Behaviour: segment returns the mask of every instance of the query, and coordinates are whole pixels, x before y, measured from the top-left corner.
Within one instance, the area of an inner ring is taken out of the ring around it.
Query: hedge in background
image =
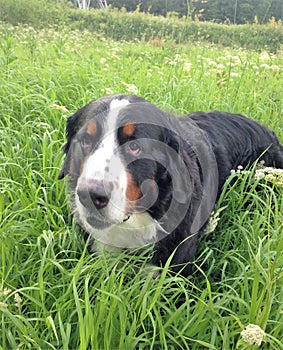
[[[69,25],[73,28],[78,29],[86,29],[100,34],[115,40],[143,40],[148,41],[156,38],[177,43],[184,43],[198,41],[205,41],[225,46],[240,47],[256,50],[267,50],[272,52],[276,52],[283,46],[283,27],[281,22],[274,22],[267,25],[233,25],[229,26],[207,22],[192,22],[185,20],[162,18],[138,12],[127,13],[122,11],[110,10],[105,11],[99,10],[95,10],[83,11],[71,8],[68,4],[63,2],[59,3],[51,1],[37,0],[0,0],[0,20],[8,22],[14,25],[20,23],[24,23],[39,28],[54,24],[59,25]]]

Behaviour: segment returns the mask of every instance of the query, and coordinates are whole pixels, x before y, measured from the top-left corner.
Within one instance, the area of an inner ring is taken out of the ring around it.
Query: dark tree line
[[[275,17],[276,20],[283,19],[283,0],[107,0],[108,5],[119,9],[123,7],[128,11],[134,11],[138,9],[143,12],[148,12],[152,14],[166,16],[170,13],[174,13],[180,17],[186,16],[196,19],[206,21],[224,22],[224,21],[232,23],[253,23],[257,19],[259,23],[264,23],[268,22],[270,18]]]
[[[201,15],[200,19],[212,21],[210,20],[220,21],[226,18],[230,20],[233,23],[251,23],[255,21],[255,16],[260,23],[268,22],[269,19],[273,17],[277,20],[283,19],[283,0],[207,0],[205,3],[201,0],[193,1],[193,2],[194,10],[193,10],[196,15]]]

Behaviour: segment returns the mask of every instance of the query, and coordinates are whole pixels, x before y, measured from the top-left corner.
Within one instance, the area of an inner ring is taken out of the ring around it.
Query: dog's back
[[[181,123],[188,123],[192,120],[196,123],[198,127],[205,131],[207,134],[216,157],[218,165],[220,178],[220,186],[230,173],[231,169],[235,169],[240,165],[244,167],[251,165],[258,160],[264,161],[264,166],[273,166],[279,168],[283,168],[283,146],[280,144],[273,131],[262,125],[240,114],[233,114],[225,112],[213,111],[209,112],[196,112],[179,118]]]

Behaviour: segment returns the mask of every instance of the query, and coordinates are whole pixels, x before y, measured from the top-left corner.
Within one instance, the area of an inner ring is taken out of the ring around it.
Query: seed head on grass
[[[21,295],[20,297],[19,293],[15,293],[14,298],[15,302],[15,306],[20,309],[21,308],[22,300]]]

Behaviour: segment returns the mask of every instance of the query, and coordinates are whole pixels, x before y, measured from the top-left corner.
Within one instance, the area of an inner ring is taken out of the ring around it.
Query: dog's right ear
[[[63,147],[63,151],[66,155],[66,157],[62,167],[58,176],[58,180],[60,180],[64,178],[65,176],[69,174],[70,160],[71,157],[69,149],[70,149],[71,139],[70,141],[68,140],[66,144]]]
[[[71,152],[71,144],[74,137],[84,122],[86,118],[86,114],[82,113],[84,108],[84,107],[75,112],[71,117],[67,118],[66,129],[67,142],[63,147],[63,152],[65,153],[66,157],[66,158],[60,172],[58,176],[58,180],[62,180],[65,176],[69,174],[69,169],[71,157],[72,157]]]

